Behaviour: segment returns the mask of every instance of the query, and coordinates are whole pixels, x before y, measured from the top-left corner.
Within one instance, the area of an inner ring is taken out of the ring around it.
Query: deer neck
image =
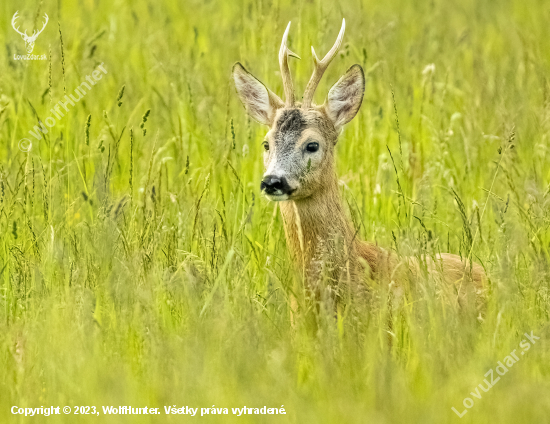
[[[345,213],[338,189],[336,177],[335,175],[328,184],[322,190],[307,198],[297,200],[281,201],[280,206],[283,217],[287,242],[294,259],[302,267],[309,267],[313,260],[322,259],[325,254],[330,255],[330,260],[340,265],[349,262],[350,258],[354,256],[355,248],[354,232],[352,226]]]

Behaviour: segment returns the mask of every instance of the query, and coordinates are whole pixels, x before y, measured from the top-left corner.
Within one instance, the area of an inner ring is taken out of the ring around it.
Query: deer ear
[[[330,90],[324,106],[328,116],[332,121],[337,131],[341,129],[343,125],[352,120],[357,113],[361,105],[365,88],[365,79],[362,67],[356,64],[351,67],[337,82]]]
[[[238,94],[249,115],[254,119],[262,124],[270,126],[275,116],[277,109],[284,106],[284,102],[244,68],[238,61],[233,67],[233,77]]]

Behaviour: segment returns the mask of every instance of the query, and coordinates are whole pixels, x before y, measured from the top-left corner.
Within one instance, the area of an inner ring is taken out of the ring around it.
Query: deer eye
[[[309,152],[314,152],[318,151],[319,147],[319,144],[316,142],[312,142],[307,144],[306,149]]]
[[[265,142],[264,140],[263,145],[265,151],[269,151],[269,144],[266,140]]]

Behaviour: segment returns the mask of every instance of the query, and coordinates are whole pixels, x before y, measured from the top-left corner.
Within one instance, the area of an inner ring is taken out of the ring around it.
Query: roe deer
[[[350,295],[364,291],[369,278],[380,281],[394,282],[397,287],[416,279],[422,268],[440,276],[461,304],[474,293],[481,294],[485,275],[482,266],[452,254],[445,253],[426,258],[400,258],[395,254],[374,244],[358,240],[355,231],[346,215],[340,195],[335,170],[335,147],[340,130],[357,114],[362,102],[365,86],[364,73],[360,65],[353,65],[331,88],[323,105],[314,105],[312,101],[316,88],[329,64],[336,55],[342,43],[345,29],[344,21],[334,46],[321,61],[312,49],[314,72],[305,90],[302,102],[296,102],[288,61],[290,56],[299,57],[287,47],[290,22],[284,33],[279,53],[279,61],[285,96],[284,102],[237,62],[232,72],[238,94],[249,115],[260,123],[270,127],[263,143],[265,172],[261,184],[261,189],[269,199],[279,202],[288,244],[294,259],[304,274],[309,285],[328,273],[338,298],[343,295],[343,288],[351,289]]]

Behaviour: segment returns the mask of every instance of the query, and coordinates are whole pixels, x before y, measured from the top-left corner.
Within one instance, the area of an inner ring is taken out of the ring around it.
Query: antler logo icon
[[[25,42],[27,52],[30,54],[33,51],[35,42],[38,36],[44,29],[48,23],[49,19],[47,14],[44,15],[45,21],[42,28],[39,31],[35,30],[31,36],[28,36],[26,29],[24,33],[20,32],[18,27],[16,27],[16,21],[18,17],[18,10],[13,16],[12,21],[12,26],[16,32],[20,34]]]

